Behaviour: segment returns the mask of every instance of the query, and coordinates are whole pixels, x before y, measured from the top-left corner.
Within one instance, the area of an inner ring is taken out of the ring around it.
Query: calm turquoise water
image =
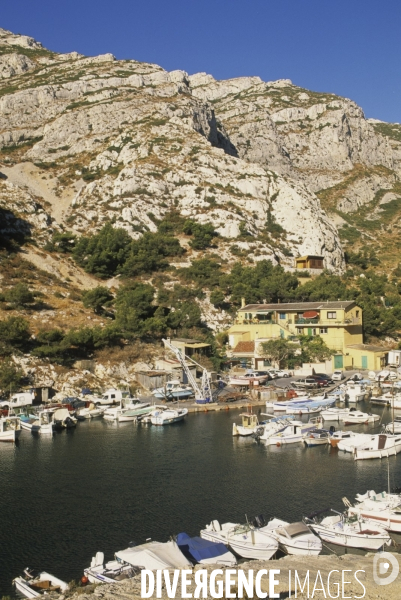
[[[165,427],[137,426],[131,423],[117,425],[98,421],[79,423],[75,431],[56,434],[52,439],[36,437],[24,431],[17,446],[0,444],[0,595],[13,593],[11,582],[26,567],[48,571],[67,581],[81,577],[83,570],[97,551],[104,551],[106,559],[111,559],[115,551],[126,547],[129,542],[143,543],[147,537],[166,542],[170,535],[183,531],[194,535],[212,520],[243,522],[246,514],[250,517],[262,513],[269,518],[274,516],[296,521],[313,511],[329,507],[342,511],[341,497],[345,495],[351,500],[368,489],[387,490],[387,461],[354,461],[352,456],[324,447],[307,449],[297,444],[280,448],[258,444],[251,439],[232,438],[232,423],[238,421],[238,411],[230,411],[190,415],[185,422]],[[392,484],[401,485],[401,455],[390,460]],[[383,422],[390,420],[390,410],[384,409]],[[372,407],[372,412],[382,412],[380,408]]]

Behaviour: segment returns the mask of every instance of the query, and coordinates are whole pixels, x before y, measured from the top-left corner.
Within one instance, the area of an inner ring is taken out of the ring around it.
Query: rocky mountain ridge
[[[0,206],[24,215],[38,233],[39,244],[53,231],[63,227],[79,233],[100,228],[108,219],[137,238],[145,230],[155,231],[158,221],[172,209],[200,223],[212,222],[219,234],[219,254],[230,262],[235,259],[230,249],[234,245],[254,260],[266,258],[292,268],[294,255],[323,254],[329,270],[344,270],[343,248],[335,225],[350,227],[346,217],[369,205],[371,218],[380,220],[381,206],[391,201],[398,216],[398,193],[401,152],[401,136],[397,126],[368,121],[355,102],[330,94],[316,93],[294,86],[288,79],[265,83],[257,76],[218,81],[206,73],[191,75],[179,70],[168,72],[153,64],[117,60],[110,54],[87,58],[75,52],[60,55],[49,51],[31,38],[0,30],[0,169],[6,179],[0,180]],[[268,225],[275,222],[284,230],[281,236],[272,234]],[[367,233],[362,226],[357,236],[362,244]]]

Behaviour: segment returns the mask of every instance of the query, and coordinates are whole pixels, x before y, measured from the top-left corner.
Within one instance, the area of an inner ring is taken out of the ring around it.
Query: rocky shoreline
[[[287,556],[276,561],[252,561],[238,565],[237,569],[241,569],[247,574],[252,568],[256,577],[256,571],[276,569],[281,571],[273,577],[280,582],[274,588],[275,593],[278,593],[281,600],[296,597],[301,599],[312,598],[319,600],[326,598],[364,598],[364,600],[398,600],[401,596],[401,581],[399,576],[390,585],[377,585],[373,579],[374,557],[373,553],[365,556],[347,554],[342,556],[328,555],[315,557],[295,556]],[[110,584],[78,588],[68,595],[68,599],[94,600],[94,597],[105,600],[118,600],[137,599],[141,598],[141,575],[118,584]],[[261,580],[261,591],[269,594],[269,583],[268,578],[265,574]],[[231,596],[224,592],[221,598],[236,597],[238,592],[235,582],[231,588]],[[186,590],[189,597],[193,597],[196,586],[193,580]],[[177,588],[176,598],[183,598],[180,582]],[[309,572],[309,594],[306,584],[302,592],[300,589],[304,584]],[[163,583],[161,598],[168,598],[166,588]],[[295,596],[295,571],[298,577],[297,592]],[[192,569],[194,573],[200,570],[204,566],[198,565]],[[393,555],[400,565],[400,554]],[[209,566],[207,570],[209,575],[215,567]],[[236,575],[232,574],[231,579],[237,580]],[[216,578],[222,580],[225,573]],[[59,596],[59,600],[64,600],[65,596]],[[151,598],[156,598],[156,594],[152,594]],[[244,598],[248,597],[244,592]]]

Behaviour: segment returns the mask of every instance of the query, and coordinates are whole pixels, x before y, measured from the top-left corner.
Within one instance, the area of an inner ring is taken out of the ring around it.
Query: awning
[[[319,316],[319,313],[316,311],[307,311],[303,313],[303,317],[306,318],[315,318]]]

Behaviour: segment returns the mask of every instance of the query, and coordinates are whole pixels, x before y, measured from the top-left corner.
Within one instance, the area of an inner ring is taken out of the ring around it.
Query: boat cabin
[[[246,429],[251,429],[253,430],[259,424],[258,419],[256,414],[250,413],[243,413],[239,415],[242,419],[242,427]]]

